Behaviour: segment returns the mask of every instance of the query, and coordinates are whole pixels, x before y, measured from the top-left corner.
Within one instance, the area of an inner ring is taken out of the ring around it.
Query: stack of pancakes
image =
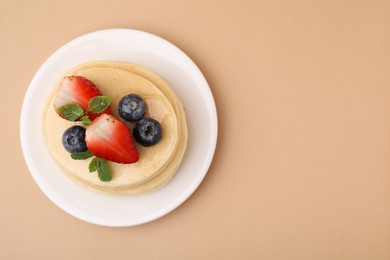
[[[73,160],[67,151],[63,148],[62,141],[63,132],[68,128],[81,122],[70,122],[57,115],[53,107],[53,101],[61,79],[57,83],[48,100],[43,117],[43,132],[48,149],[53,158],[65,174],[81,186],[94,191],[112,194],[136,194],[153,191],[163,186],[173,177],[183,158],[187,143],[187,124],[183,106],[174,91],[157,75],[151,71],[138,65],[116,62],[90,62],[76,67],[67,72],[64,76],[73,75],[83,76],[94,82],[97,87],[103,95],[111,97],[111,108],[114,116],[122,120],[131,130],[134,123],[126,122],[118,116],[118,103],[122,97],[132,93],[140,95],[145,101],[147,107],[145,116],[153,118],[160,122],[162,129],[162,140],[157,144],[150,147],[143,147],[134,141],[140,157],[138,162],[131,164],[121,164],[108,161],[112,174],[112,180],[108,182],[101,182],[96,173],[89,173],[88,166],[92,158],[85,160]]]

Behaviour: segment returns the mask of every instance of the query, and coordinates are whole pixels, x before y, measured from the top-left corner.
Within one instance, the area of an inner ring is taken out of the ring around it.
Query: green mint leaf
[[[89,126],[92,122],[86,114],[85,116],[81,117],[81,120],[83,124],[88,126],[88,124]]]
[[[112,175],[107,163],[106,160],[96,157],[94,158],[93,158],[89,165],[89,172],[93,172],[97,171],[99,179],[104,182],[110,181],[112,179]]]
[[[93,156],[93,155],[90,151],[87,151],[83,152],[71,153],[71,158],[75,160],[84,160],[89,158]]]
[[[107,164],[106,160],[99,158],[99,168],[97,169],[98,173],[98,176],[101,181],[106,182],[110,181],[112,179],[112,175],[110,170]]]
[[[68,104],[61,106],[58,110],[59,114],[66,119],[71,121],[75,121],[84,115],[84,111],[82,107],[80,105],[76,104]]]
[[[89,101],[88,106],[89,109],[92,113],[97,114],[101,113],[105,110],[107,109],[110,104],[111,100],[111,98],[107,96],[98,96],[94,97]]]
[[[97,171],[98,168],[99,158],[95,157],[96,158],[93,158],[89,165],[89,172],[93,172]]]

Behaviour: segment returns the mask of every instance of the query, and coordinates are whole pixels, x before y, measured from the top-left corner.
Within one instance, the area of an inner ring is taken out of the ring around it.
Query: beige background
[[[0,259],[390,259],[390,1],[254,1],[124,1],[119,0],[22,1],[1,0],[0,4],[1,116]],[[219,139],[214,161],[203,183],[190,199],[172,213],[154,222],[132,228],[110,228],[95,226],[72,217],[50,202],[33,181],[24,162],[19,142],[19,116],[24,94],[33,75],[48,56],[71,39],[92,31],[114,27],[136,28],[159,35],[179,46],[197,63],[207,78],[214,94],[219,115]]]

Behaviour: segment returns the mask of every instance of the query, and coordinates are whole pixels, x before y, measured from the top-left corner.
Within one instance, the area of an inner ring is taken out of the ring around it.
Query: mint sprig
[[[112,179],[112,175],[106,160],[98,157],[94,157],[91,161],[88,168],[89,168],[89,172],[93,172],[97,171],[98,172],[98,176],[101,181],[106,182],[110,181]],[[72,153],[71,154],[71,158],[75,160],[84,160],[94,156],[90,151],[84,151],[86,152]]]
[[[88,105],[89,111],[90,111],[95,114],[97,114],[101,113],[107,109],[110,104],[111,100],[112,99],[108,96],[95,96],[89,101]]]
[[[110,181],[112,179],[112,175],[107,163],[106,160],[96,157],[94,158],[93,158],[89,165],[89,172],[93,172],[97,171],[99,179],[104,182]]]
[[[91,124],[91,121],[84,110],[80,105],[71,103],[70,104],[66,104],[58,108],[59,115],[66,119],[70,121],[75,121],[79,119],[81,119],[81,120],[84,125],[88,125]],[[94,114],[98,114],[104,112],[109,106],[111,102],[111,98],[108,96],[94,96],[88,103],[88,111],[92,112]]]
[[[84,109],[79,105],[77,104],[66,104],[60,107],[59,107],[58,111],[60,115],[61,116],[66,119],[71,121],[75,121],[84,115],[85,113]]]

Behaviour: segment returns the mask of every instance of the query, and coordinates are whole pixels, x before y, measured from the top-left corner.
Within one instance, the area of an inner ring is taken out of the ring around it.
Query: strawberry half
[[[102,95],[94,83],[85,77],[79,76],[73,75],[75,76],[66,76],[61,82],[56,94],[53,104],[56,111],[60,116],[58,109],[62,106],[68,104],[79,104],[86,112],[88,109],[88,103],[93,97]],[[100,115],[100,114],[94,114],[88,110],[88,115],[91,120],[95,118]],[[101,113],[102,114],[111,114],[111,109],[109,106],[106,110]]]
[[[87,127],[85,140],[89,151],[97,157],[109,160],[114,162],[128,164],[136,162],[139,160],[139,155],[134,145],[132,136],[129,130],[124,123],[112,115],[103,114],[98,117]]]

